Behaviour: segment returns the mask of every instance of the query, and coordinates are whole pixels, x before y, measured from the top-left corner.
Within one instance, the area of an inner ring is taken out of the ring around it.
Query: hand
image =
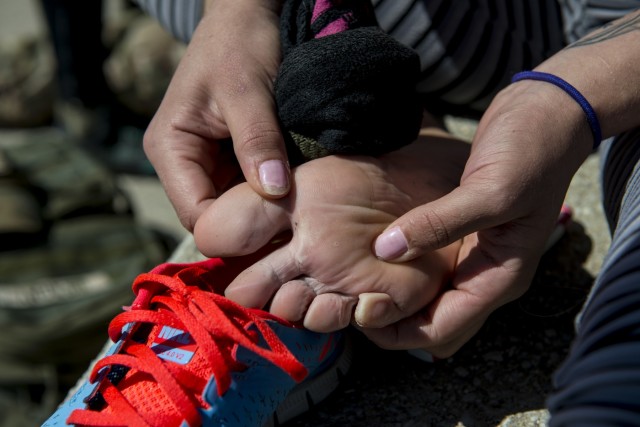
[[[493,310],[520,295],[527,289],[540,257],[544,243],[556,219],[571,178],[591,150],[593,140],[579,105],[560,89],[543,82],[523,81],[508,87],[497,96],[480,123],[471,154],[459,188],[440,200],[414,209],[388,227],[387,238],[378,238],[376,245],[377,253],[394,262],[401,262],[465,236],[452,286],[420,314],[384,329],[366,331],[368,336],[382,346],[392,348],[424,348],[439,357],[448,357],[474,334]],[[554,74],[569,82],[587,98],[599,117],[604,139],[640,125],[640,93],[636,89],[640,83],[636,65],[640,56],[640,32],[634,31],[640,19],[639,10],[596,31],[558,53],[539,66],[537,70]],[[362,298],[360,309],[366,311],[367,301]]]
[[[360,323],[366,326],[388,325],[414,313],[431,301],[451,274],[459,244],[454,243],[446,248],[423,255],[403,264],[390,264],[377,259],[372,252],[372,241],[387,225],[410,208],[442,196],[457,185],[468,150],[468,144],[450,139],[442,133],[376,159],[368,157],[342,157],[332,156],[312,161],[294,169],[294,186],[289,197],[274,201],[263,200],[245,184],[238,185],[223,195],[198,219],[194,234],[197,246],[206,256],[227,256],[249,254],[264,246],[277,235],[288,230],[292,232],[291,240],[239,275],[226,289],[226,296],[246,306],[262,308],[270,304],[270,312],[293,321],[304,320],[304,327],[323,333],[348,326],[359,295],[365,294],[379,302],[382,312],[371,307],[366,313],[356,314]]]
[[[289,171],[284,143],[276,115],[272,86],[280,61],[279,24],[279,0],[209,0],[203,17],[177,69],[164,98],[145,135],[144,148],[184,226],[191,231],[201,213],[242,173],[251,187],[263,197],[281,197],[289,191]],[[234,160],[230,145],[223,142],[230,137],[233,141],[233,146],[239,165]]]
[[[376,239],[375,250],[379,255],[393,262],[404,262],[463,238],[451,285],[422,311],[393,325],[379,329],[362,329],[367,336],[382,347],[399,349],[424,348],[437,357],[449,357],[477,332],[491,312],[502,305],[519,297],[526,291],[539,261],[545,242],[555,223],[571,178],[589,151],[592,139],[579,106],[557,88],[537,82],[522,82],[511,86],[499,94],[481,121],[459,187],[444,197],[411,210],[388,227],[386,233]],[[358,304],[358,310],[366,312],[369,302],[365,296]],[[380,301],[374,301],[379,311]]]

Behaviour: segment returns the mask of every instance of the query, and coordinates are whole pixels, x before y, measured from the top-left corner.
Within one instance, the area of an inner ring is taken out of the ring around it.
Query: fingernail
[[[260,179],[262,186],[266,193],[274,196],[286,194],[289,189],[289,182],[287,169],[282,161],[278,160],[269,160],[262,163],[259,168]]]
[[[376,256],[384,260],[394,259],[405,253],[408,249],[408,243],[400,227],[393,227],[382,234],[376,239],[374,247]]]

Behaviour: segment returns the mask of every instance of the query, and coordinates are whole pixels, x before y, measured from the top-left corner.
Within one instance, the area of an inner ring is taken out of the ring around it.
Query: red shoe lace
[[[66,421],[70,424],[88,426],[156,426],[179,425],[183,420],[193,427],[200,425],[199,407],[207,406],[200,395],[212,375],[215,377],[218,395],[223,395],[231,384],[231,372],[245,368],[234,359],[234,346],[240,345],[254,352],[284,370],[296,381],[301,381],[307,374],[305,367],[295,358],[265,320],[283,321],[259,310],[246,309],[215,293],[201,289],[198,284],[207,290],[211,289],[203,276],[209,271],[198,265],[183,269],[172,276],[150,273],[140,275],[133,284],[137,296],[131,308],[113,319],[109,327],[109,336],[115,343],[119,340],[126,325],[135,324],[134,329],[124,337],[123,345],[118,354],[108,356],[98,361],[92,371],[89,381],[93,383],[100,382],[98,390],[105,403],[98,409],[75,410]],[[131,338],[143,324],[153,324],[155,328],[167,326],[188,332],[197,346],[198,357],[204,369],[190,369],[191,362],[183,365],[162,360],[149,346],[150,342],[138,343]],[[161,391],[171,404],[156,411],[141,411],[136,404],[141,395],[130,391],[139,386],[143,388],[142,396]],[[129,369],[125,376],[114,385],[104,374],[115,366],[121,366]],[[257,344],[258,334],[247,329],[248,324],[254,324],[270,348],[266,349]],[[150,391],[149,382],[153,384]]]

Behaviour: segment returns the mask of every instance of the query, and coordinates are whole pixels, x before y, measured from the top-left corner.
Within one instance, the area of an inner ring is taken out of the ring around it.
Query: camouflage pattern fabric
[[[0,40],[0,127],[23,127],[43,125],[51,119],[55,89],[55,61],[53,53],[47,40],[42,37]]]
[[[157,233],[138,224],[126,199],[121,193],[109,171],[54,128],[8,134],[0,132],[0,315],[0,427],[37,426],[51,413],[105,342],[107,322],[132,298],[131,282],[139,274],[166,260],[173,245]]]
[[[114,47],[105,64],[105,76],[110,88],[121,103],[133,112],[142,116],[152,117],[159,106],[176,68],[186,49],[185,45],[175,40],[168,32],[164,30],[156,20],[144,14],[140,14],[132,20],[121,36],[121,40]]]
[[[118,200],[115,178],[102,164],[77,146],[71,138],[63,132],[53,128],[37,128],[32,130],[10,134],[5,133],[0,141],[0,151],[13,170],[12,177],[19,179],[28,184],[30,193],[41,197],[43,202],[42,211],[43,220],[51,222],[74,215],[91,212],[116,212]]]
[[[0,249],[32,244],[45,227],[40,212],[40,206],[35,193],[29,190],[27,183],[15,175],[4,153],[0,150],[0,237]]]

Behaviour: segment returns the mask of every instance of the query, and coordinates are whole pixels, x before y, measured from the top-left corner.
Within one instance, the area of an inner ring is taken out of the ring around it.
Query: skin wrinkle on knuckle
[[[288,262],[279,269],[277,268],[271,263],[266,260],[262,260],[255,265],[261,266],[266,269],[268,275],[271,283],[277,284],[278,287],[303,274],[298,265],[294,262]],[[293,259],[292,255],[289,253],[289,260]],[[289,245],[289,250],[292,250]]]
[[[449,243],[450,236],[444,221],[436,212],[432,210],[422,211],[420,213],[419,219],[413,219],[410,223],[412,228],[422,229],[420,234],[423,239],[428,238],[432,236],[435,242],[427,245],[414,239],[411,239],[410,245],[416,247],[420,247],[424,249],[429,249],[433,247],[442,247]]]
[[[300,278],[301,282],[317,296],[323,293],[322,290],[324,286],[325,285],[321,282],[311,277],[307,276]]]
[[[285,280],[285,277],[282,272],[277,269],[269,262],[262,260],[255,264],[251,269],[256,268],[262,271],[264,275],[268,280],[269,283],[277,284],[280,286],[288,282],[290,280]]]
[[[249,152],[254,154],[259,153],[268,153],[273,149],[271,145],[264,143],[277,138],[279,139],[281,135],[279,129],[273,129],[271,122],[257,122],[253,123],[248,127],[241,131],[239,140],[234,142],[234,145],[238,146],[240,151]]]
[[[195,98],[187,102],[183,103],[179,106],[167,124],[168,134],[173,134],[186,133],[196,135],[205,138],[215,137],[216,138],[224,138],[228,136],[228,131],[223,130],[226,126],[223,122],[222,115],[216,97],[207,92],[199,95],[199,100]]]
[[[276,283],[279,285],[281,285],[287,282],[288,282],[282,273],[282,271],[278,271],[272,264],[264,262],[259,263],[261,264],[267,268],[267,273],[269,276],[269,281],[272,283]]]

